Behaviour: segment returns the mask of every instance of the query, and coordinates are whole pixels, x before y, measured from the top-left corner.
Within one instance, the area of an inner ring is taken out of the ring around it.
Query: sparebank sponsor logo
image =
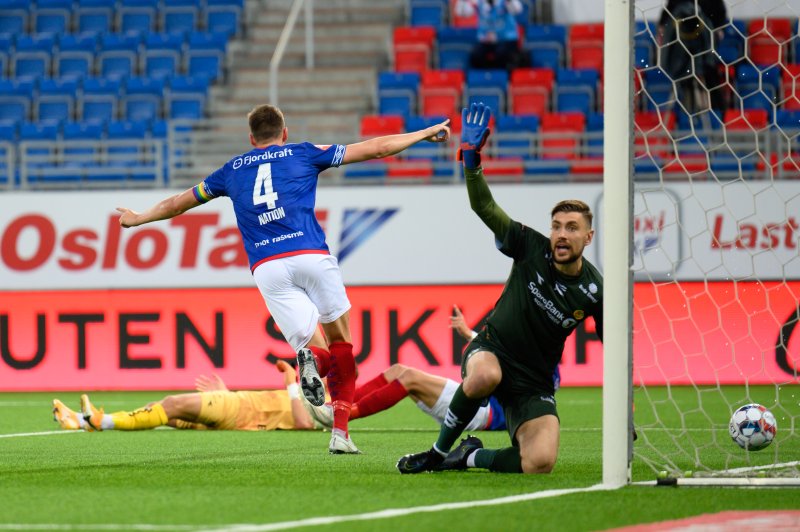
[[[565,321],[566,317],[556,306],[551,300],[547,299],[533,282],[529,282],[528,288],[534,297],[534,301],[538,307],[545,311],[547,316],[556,324],[561,324]]]
[[[267,151],[260,154],[250,155],[245,155],[247,156],[237,158],[233,161],[232,166],[234,170],[238,169],[244,165],[248,166],[252,164],[261,163],[283,158],[288,157],[293,155],[291,148],[286,147],[282,150],[273,152]]]

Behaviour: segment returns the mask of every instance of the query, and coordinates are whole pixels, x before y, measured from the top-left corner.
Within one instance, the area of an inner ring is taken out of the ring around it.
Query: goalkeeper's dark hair
[[[285,122],[283,114],[279,108],[269,104],[265,104],[256,107],[247,114],[251,134],[257,142],[263,142],[275,139],[280,137],[285,127]]]
[[[593,215],[589,206],[585,202],[574,199],[564,200],[555,205],[551,212],[551,218],[560,212],[576,212],[582,214],[588,223],[589,228],[592,228]]]

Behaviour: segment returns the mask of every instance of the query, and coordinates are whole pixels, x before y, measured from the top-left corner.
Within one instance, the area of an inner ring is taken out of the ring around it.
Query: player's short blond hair
[[[584,201],[573,199],[561,201],[555,205],[551,212],[551,218],[560,212],[576,212],[582,214],[588,224],[589,228],[592,228],[593,215],[589,206]]]
[[[251,134],[257,142],[263,142],[273,140],[281,136],[285,127],[285,122],[283,114],[279,108],[269,104],[263,104],[252,109],[247,115]]]

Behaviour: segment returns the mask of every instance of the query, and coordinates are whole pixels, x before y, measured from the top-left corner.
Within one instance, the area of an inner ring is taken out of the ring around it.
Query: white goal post
[[[725,15],[696,13],[697,1],[665,14],[666,0],[605,0],[603,103],[604,130],[603,197],[597,210],[604,280],[603,484],[612,487],[645,481],[663,485],[800,486],[800,246],[800,4],[793,0],[725,1]],[[773,442],[758,452],[741,448],[729,437],[729,420],[737,407],[758,402],[774,414],[778,426]]]

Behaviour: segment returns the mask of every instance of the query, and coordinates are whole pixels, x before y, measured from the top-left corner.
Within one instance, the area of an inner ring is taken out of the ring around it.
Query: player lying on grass
[[[369,416],[392,407],[405,397],[412,399],[420,410],[431,416],[439,425],[443,422],[448,407],[458,386],[454,380],[431,374],[421,370],[399,364],[394,364],[381,374],[356,389],[354,402],[349,415],[351,420]],[[506,425],[503,410],[495,398],[491,396],[486,404],[481,406],[467,425],[466,430],[506,430]],[[450,327],[457,331],[464,339],[470,341],[478,334],[466,325],[462,312],[458,307],[454,305],[454,314],[450,319]],[[315,420],[329,428],[332,422],[332,410],[329,403],[321,407],[315,407],[310,411]],[[553,375],[555,388],[559,387],[560,375],[557,367]]]
[[[246,391],[230,391],[218,376],[209,377],[201,376],[196,381],[198,392],[170,395],[159,401],[151,403],[142,408],[129,412],[122,411],[109,414],[94,407],[86,394],[81,396],[81,413],[74,412],[57,399],[53,400],[53,416],[63,429],[92,431],[111,430],[137,430],[150,429],[166,425],[181,429],[256,430],[305,430],[321,427],[314,422],[307,410],[311,405],[301,397],[294,368],[284,361],[279,361],[276,368],[283,373],[286,389],[280,390]]]

